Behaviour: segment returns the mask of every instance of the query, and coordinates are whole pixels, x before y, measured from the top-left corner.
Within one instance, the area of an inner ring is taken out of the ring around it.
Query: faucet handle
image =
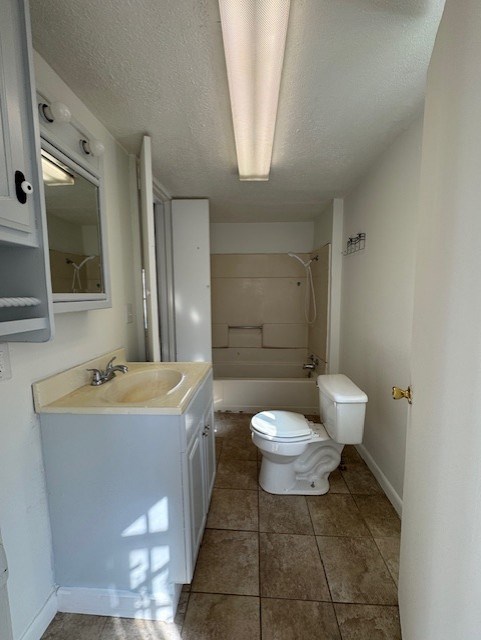
[[[112,363],[116,360],[116,356],[113,356],[110,361],[107,363],[105,371],[108,372],[112,367]]]
[[[95,385],[101,382],[102,372],[98,369],[93,368],[91,369],[87,369],[87,371],[92,372],[92,380],[91,385]]]

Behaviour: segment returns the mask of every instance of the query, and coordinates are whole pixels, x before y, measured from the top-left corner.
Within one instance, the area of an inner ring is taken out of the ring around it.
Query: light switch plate
[[[0,382],[7,380],[12,378],[11,370],[10,359],[9,351],[7,343],[0,343]]]

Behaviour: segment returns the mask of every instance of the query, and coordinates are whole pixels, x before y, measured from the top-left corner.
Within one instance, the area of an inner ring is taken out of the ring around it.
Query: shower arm
[[[300,256],[290,251],[287,255],[292,258],[294,258],[299,261],[302,265],[306,269],[310,266],[313,261],[318,261],[319,257],[318,255],[317,255],[305,262],[304,262]]]

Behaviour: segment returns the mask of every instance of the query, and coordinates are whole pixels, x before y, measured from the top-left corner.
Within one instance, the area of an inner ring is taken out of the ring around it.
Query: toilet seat
[[[307,441],[328,440],[330,439],[323,425],[310,422],[301,414],[287,411],[282,411],[274,410],[272,411],[264,411],[257,414],[251,419],[251,430],[257,434],[258,436],[267,440],[286,443]]]

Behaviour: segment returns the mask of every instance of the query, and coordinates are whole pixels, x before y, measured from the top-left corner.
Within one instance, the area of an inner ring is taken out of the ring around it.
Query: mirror
[[[104,269],[100,207],[100,182],[98,178],[43,140],[42,144],[41,163],[45,196],[53,302],[105,301],[107,297]],[[83,305],[85,309],[108,305]],[[61,310],[78,310],[78,306],[74,307],[70,306]]]

